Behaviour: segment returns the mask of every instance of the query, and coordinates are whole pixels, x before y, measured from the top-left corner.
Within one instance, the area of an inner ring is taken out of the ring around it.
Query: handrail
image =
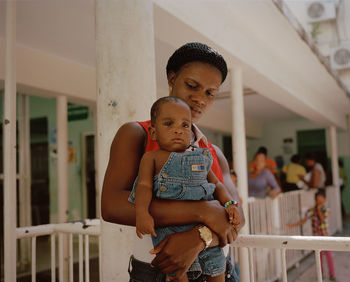
[[[88,235],[99,236],[100,234],[100,219],[85,219],[87,220],[73,222],[53,224],[40,225],[36,226],[22,227],[16,229],[16,238],[18,239],[32,237],[37,236],[41,236],[50,235],[56,233],[67,233]]]
[[[262,248],[286,249],[297,250],[319,250],[342,251],[350,251],[350,238],[346,237],[338,237],[316,236],[289,236],[267,235],[240,235],[231,245],[235,247]]]

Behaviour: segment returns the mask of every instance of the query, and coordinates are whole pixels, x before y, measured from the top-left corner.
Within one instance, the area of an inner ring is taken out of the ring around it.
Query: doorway
[[[322,165],[327,175],[328,175],[328,163],[326,143],[326,134],[325,129],[316,129],[314,130],[307,130],[297,131],[297,149],[298,153],[301,157],[303,159],[307,153],[314,153],[317,159],[315,160]]]
[[[98,200],[96,196],[97,195],[96,190],[96,185],[95,154],[95,137],[94,133],[83,133],[82,156],[82,173],[83,195],[83,213],[84,217],[92,219],[97,217],[97,204],[96,204]]]

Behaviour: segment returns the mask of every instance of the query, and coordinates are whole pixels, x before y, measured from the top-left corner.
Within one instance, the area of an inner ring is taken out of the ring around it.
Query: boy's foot
[[[329,280],[330,279],[332,281],[336,281],[336,278],[334,276],[330,276]]]

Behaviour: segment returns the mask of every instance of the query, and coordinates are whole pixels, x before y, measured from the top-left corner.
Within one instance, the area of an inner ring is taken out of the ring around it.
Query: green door
[[[326,142],[325,129],[317,129],[313,130],[307,130],[297,131],[297,149],[298,153],[301,157],[303,159],[307,153],[314,153],[317,159],[317,162],[321,163],[325,171],[328,179],[328,160],[327,155]]]

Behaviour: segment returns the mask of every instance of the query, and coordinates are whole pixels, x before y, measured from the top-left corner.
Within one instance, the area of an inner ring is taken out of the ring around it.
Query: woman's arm
[[[311,177],[310,181],[306,181],[304,178],[304,176],[299,175],[300,178],[308,187],[313,188],[317,188],[318,186],[319,181],[321,173],[320,171],[314,168],[313,168],[311,172]]]
[[[271,191],[269,192],[269,196],[273,199],[275,199],[281,191],[281,190],[273,174],[269,171],[265,170],[264,172],[267,178],[267,182],[270,187],[271,187]]]
[[[321,172],[317,169],[313,168],[311,176],[311,179],[309,183],[309,187],[316,188],[318,188],[319,178],[320,180]]]
[[[134,205],[128,202],[130,191],[138,172],[140,160],[143,154],[146,135],[144,129],[138,124],[134,122],[125,124],[118,130],[111,145],[109,160],[103,183],[101,199],[101,214],[103,219],[109,222],[135,226],[135,212]]]

